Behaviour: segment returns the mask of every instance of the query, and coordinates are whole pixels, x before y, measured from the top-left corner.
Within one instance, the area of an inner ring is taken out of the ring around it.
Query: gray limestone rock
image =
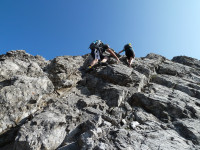
[[[79,56],[62,56],[54,58],[51,62],[46,68],[49,77],[52,81],[56,89],[64,88],[65,87],[69,88],[75,86],[78,81],[81,80],[81,74],[79,70],[82,65],[83,65],[84,61],[83,57]]]
[[[15,147],[13,147],[17,150],[26,149],[32,149],[36,150],[45,149],[51,150],[55,149],[61,144],[65,137],[66,133],[65,128],[66,130],[66,122],[65,115],[60,113],[61,112],[44,111],[46,112],[42,112],[39,114],[34,116],[34,119],[33,119],[21,127],[16,138],[15,139]]]
[[[87,66],[91,60],[90,54],[82,56],[60,56],[48,61],[40,56],[33,56],[21,50],[7,52],[8,53],[0,56],[0,149],[31,150],[52,150],[56,149],[61,150],[139,150],[153,149],[192,150],[200,149],[200,88],[200,65],[199,60],[183,56],[174,57],[171,61],[162,56],[152,53],[142,58],[135,58],[132,67],[127,67],[126,56],[120,56],[121,62],[117,64],[115,58],[109,57],[107,66],[97,65],[93,71],[87,71]]]
[[[192,119],[185,119],[183,120],[179,120],[173,123],[175,125],[176,129],[176,130],[180,135],[186,139],[191,140],[194,144],[198,144],[199,146],[200,142],[200,120]]]
[[[44,95],[53,92],[54,88],[52,82],[46,77],[38,77],[38,78],[23,76],[16,76],[10,79],[10,85],[4,86],[4,87],[0,89],[0,108],[1,106],[0,113],[0,132],[1,134],[6,132],[10,130],[17,125],[21,124],[25,121],[27,117],[32,116],[41,106],[43,102]],[[3,141],[6,142],[2,136]],[[6,137],[5,140],[7,140]]]
[[[180,63],[184,65],[186,65],[199,70],[200,66],[200,61],[196,59],[190,57],[184,56],[175,56],[177,57],[173,57],[172,61]]]

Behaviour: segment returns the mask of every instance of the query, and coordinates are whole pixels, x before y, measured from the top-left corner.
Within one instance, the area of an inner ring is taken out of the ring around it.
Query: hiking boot
[[[101,62],[101,66],[107,66],[109,64],[107,62],[103,62],[105,63]]]

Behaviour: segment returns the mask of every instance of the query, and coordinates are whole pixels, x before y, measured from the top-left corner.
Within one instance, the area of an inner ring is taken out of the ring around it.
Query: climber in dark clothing
[[[119,54],[124,51],[125,51],[125,54],[127,58],[127,61],[130,68],[133,61],[134,57],[135,59],[135,54],[132,47],[131,43],[130,43],[125,45],[123,50],[122,50],[117,54]]]
[[[91,55],[93,59],[93,60],[90,64],[89,68],[92,68],[97,62],[98,64],[99,59],[102,63],[105,63],[108,59],[109,58],[105,56],[102,54],[106,51],[109,52],[112,56],[116,58],[119,63],[119,59],[116,55],[110,48],[108,44],[105,44],[100,41],[101,40],[97,40],[95,41],[92,43],[91,43],[89,48],[91,49]]]

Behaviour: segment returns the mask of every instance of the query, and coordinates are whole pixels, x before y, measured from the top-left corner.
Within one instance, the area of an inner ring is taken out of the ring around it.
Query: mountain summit
[[[86,70],[90,60],[90,55],[78,56],[63,56],[57,57],[52,60],[46,60],[40,56],[33,56],[21,50],[7,52],[5,55],[0,55],[0,150],[7,150],[92,150],[145,150],[149,149],[154,150],[177,150],[200,149],[200,61],[196,59],[184,56],[176,56],[171,61],[162,56],[155,54],[149,54],[145,57],[135,59],[131,68],[127,67],[125,55],[120,57],[121,62],[117,64],[115,59],[111,57],[106,66],[98,65],[91,71]]]

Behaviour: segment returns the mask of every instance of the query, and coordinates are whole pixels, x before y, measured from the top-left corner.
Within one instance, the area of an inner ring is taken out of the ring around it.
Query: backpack
[[[132,51],[134,57],[135,57],[135,53],[133,49],[131,44],[129,44],[131,43],[127,44],[124,46],[124,50],[127,52],[128,51]]]
[[[91,43],[89,48],[92,50],[98,49],[99,50],[103,45],[102,41],[101,40],[97,40]]]

